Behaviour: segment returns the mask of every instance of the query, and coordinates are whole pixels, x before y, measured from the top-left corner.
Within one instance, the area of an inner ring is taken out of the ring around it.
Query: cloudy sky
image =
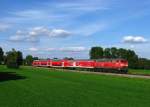
[[[136,51],[140,57],[150,58],[150,4],[150,0],[87,0],[26,0],[0,0],[0,46],[6,51],[11,50],[9,49],[14,48],[17,50],[23,51],[24,55],[31,54],[35,56],[42,57],[46,58],[47,57],[53,58],[54,57],[62,58],[66,56],[70,57],[79,58],[88,58],[89,50],[92,46],[113,47],[132,49]]]

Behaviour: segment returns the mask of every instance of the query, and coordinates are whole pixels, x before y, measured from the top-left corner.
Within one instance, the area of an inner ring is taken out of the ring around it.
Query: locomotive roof
[[[76,59],[72,60],[64,59],[51,59],[45,60],[47,59],[43,60],[33,60],[36,61],[49,61],[47,60],[58,61],[64,60],[73,61],[106,61],[119,60],[126,60],[122,58],[115,58],[117,59],[113,58],[103,58],[101,59]]]
[[[94,59],[97,61],[106,61],[119,60],[126,60],[122,58],[104,58],[102,59]]]

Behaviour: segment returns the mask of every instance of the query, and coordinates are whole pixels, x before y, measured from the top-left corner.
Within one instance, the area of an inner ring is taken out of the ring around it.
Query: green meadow
[[[130,69],[128,73],[131,74],[144,75],[149,75],[150,77],[150,70],[146,70],[138,69]]]
[[[68,72],[58,71],[54,69],[37,68],[27,67],[22,67],[18,70],[14,69],[8,69],[4,66],[0,66],[0,107],[150,107],[150,79],[128,78],[124,77],[110,76],[103,75],[89,74],[74,72]]]

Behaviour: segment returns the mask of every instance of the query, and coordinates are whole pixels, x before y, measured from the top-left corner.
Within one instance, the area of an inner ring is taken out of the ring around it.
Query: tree
[[[118,58],[122,58],[127,60],[127,50],[122,48],[121,48],[119,49],[118,50]]]
[[[114,47],[113,47],[110,49],[111,53],[111,58],[118,58],[118,49]]]
[[[39,60],[39,58],[37,57],[33,57],[33,60]]]
[[[31,66],[33,61],[33,56],[31,55],[27,55],[26,58],[26,65]]]
[[[54,57],[53,60],[58,60],[59,58]]]
[[[101,47],[92,47],[90,51],[90,59],[98,59],[103,58],[103,48]]]
[[[18,57],[17,55],[17,61],[18,65],[22,65],[23,63],[23,57],[22,52],[18,51],[17,52]]]
[[[3,60],[4,53],[2,48],[0,46],[0,64],[2,64]]]
[[[5,54],[3,57],[3,62],[5,66],[7,61],[7,56]]]
[[[19,64],[17,63],[18,57],[18,53],[14,50],[16,49],[12,49],[12,51],[7,52],[6,55],[7,55],[6,58],[6,64],[8,68],[19,68]]]
[[[127,58],[126,59],[128,60],[129,64],[129,68],[138,68],[138,55],[136,55],[136,53],[132,50],[127,50]]]
[[[138,65],[139,69],[150,69],[150,60],[145,58],[139,58],[138,63]]]
[[[65,57],[62,59],[69,60],[74,60],[74,58],[70,57]]]
[[[105,48],[103,54],[104,58],[111,58],[111,52],[110,48]]]
[[[90,58],[92,59],[107,58],[120,58],[128,60],[129,64],[129,68],[135,68],[133,69],[138,68],[139,68],[139,66],[142,68],[146,68],[146,69],[150,68],[150,60],[142,59],[139,60],[138,55],[134,52],[136,51],[130,50],[129,50],[121,48],[117,49],[116,47],[109,48],[105,48],[103,51],[103,48],[99,47],[92,47],[90,51]],[[142,65],[139,65],[140,64]]]

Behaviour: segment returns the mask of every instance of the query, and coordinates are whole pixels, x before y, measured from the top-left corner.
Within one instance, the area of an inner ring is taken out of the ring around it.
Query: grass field
[[[24,67],[18,70],[12,69],[8,69],[3,66],[0,66],[0,107],[150,107],[150,80],[148,79],[127,78],[121,77],[112,76],[108,76],[92,74],[87,74],[71,72],[64,72],[40,68]]]
[[[150,70],[140,70],[136,69],[138,70],[132,69],[130,69],[128,73],[131,74],[146,75],[149,75],[150,77]]]

